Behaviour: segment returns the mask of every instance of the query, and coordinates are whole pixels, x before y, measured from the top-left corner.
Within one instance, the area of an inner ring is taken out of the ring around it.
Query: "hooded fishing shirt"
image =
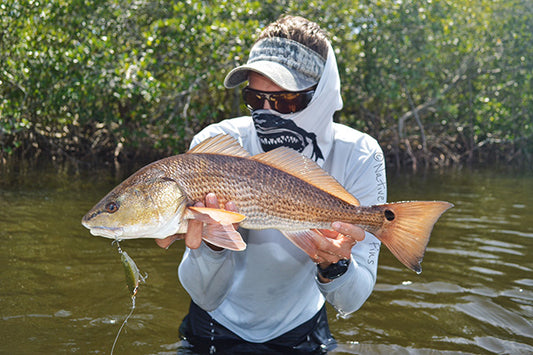
[[[347,314],[358,309],[367,299],[375,286],[380,241],[371,234],[367,233],[365,239],[352,248],[352,260],[346,273],[336,279],[324,284],[319,282],[315,264],[308,255],[297,247],[277,230],[239,230],[248,247],[243,251],[214,251],[203,243],[198,249],[187,249],[179,266],[180,281],[195,303],[208,312],[216,321],[247,341],[261,343],[276,338],[312,318],[322,307],[327,299],[340,313]],[[333,114],[342,107],[339,76],[334,53],[330,46],[323,73],[310,104],[302,111],[287,115],[279,115],[278,121],[283,123],[275,130],[276,136],[261,133],[262,127],[249,116],[231,119],[209,126],[196,135],[191,145],[195,145],[208,138],[221,133],[232,135],[252,155],[263,153],[272,139],[287,140],[300,136],[299,144],[292,147],[316,162],[331,175],[364,205],[386,203],[386,179],[383,153],[377,141],[368,135],[345,126],[333,122]]]
[[[247,341],[259,343],[270,340],[292,329],[313,317],[320,309],[326,300],[340,312],[346,314],[357,310],[369,296],[375,284],[380,241],[371,234],[367,233],[365,239],[352,249],[352,261],[346,273],[340,277],[325,284],[320,283],[316,276],[316,266],[309,256],[297,247],[277,230],[241,230],[247,248],[243,251],[214,251],[202,243],[200,249],[186,250],[179,268],[180,281],[195,303],[208,312],[215,320]],[[333,176],[352,194],[357,197],[362,205],[371,205],[386,202],[385,170],[382,151],[377,142],[368,135],[339,124],[333,123],[334,137],[323,167]],[[195,137],[193,145],[223,132],[232,136],[252,155],[263,152],[257,146],[257,136],[251,117],[242,117],[223,121],[206,128]]]

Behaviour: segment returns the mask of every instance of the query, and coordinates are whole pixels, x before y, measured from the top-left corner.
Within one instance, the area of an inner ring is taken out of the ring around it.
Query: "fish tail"
[[[420,263],[421,263],[434,225],[442,214],[448,209],[454,206],[451,203],[442,201],[414,201],[412,202],[404,202],[385,204],[379,206],[384,207],[384,216],[386,220],[381,230],[375,233],[376,237],[381,240],[397,259],[410,269],[418,273],[422,271]]]

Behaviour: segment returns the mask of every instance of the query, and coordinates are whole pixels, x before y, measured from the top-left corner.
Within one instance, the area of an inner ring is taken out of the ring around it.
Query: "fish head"
[[[164,238],[175,233],[179,230],[184,209],[186,205],[186,197],[177,181],[170,177],[162,170],[152,166],[142,169],[117,186],[98,202],[82,219],[82,225],[89,229],[92,235],[115,239],[151,238]]]

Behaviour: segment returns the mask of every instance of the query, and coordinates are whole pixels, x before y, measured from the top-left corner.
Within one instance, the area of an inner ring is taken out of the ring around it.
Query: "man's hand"
[[[318,263],[321,268],[327,268],[330,264],[335,263],[342,259],[351,259],[351,251],[354,246],[365,238],[365,233],[363,229],[355,225],[341,222],[334,222],[332,225],[333,230],[322,230],[318,231],[326,238],[316,238],[314,242],[318,250],[317,257],[313,260]]]
[[[163,239],[156,239],[156,243],[163,248],[168,248],[176,239],[185,239],[185,245],[191,249],[196,249],[200,247],[202,240],[202,234],[204,231],[204,223],[193,219],[188,221],[188,228],[186,233],[180,235],[176,234]],[[208,193],[205,198],[205,204],[201,202],[198,202],[193,206],[198,207],[219,208],[218,199],[214,193]],[[216,223],[206,223],[205,230],[205,234],[209,235],[211,233],[217,228],[222,228],[220,224]],[[225,208],[227,211],[238,212],[234,202],[231,201],[226,203]],[[206,244],[214,250],[221,250],[223,249],[206,242]],[[239,226],[235,225],[232,227],[236,230]]]

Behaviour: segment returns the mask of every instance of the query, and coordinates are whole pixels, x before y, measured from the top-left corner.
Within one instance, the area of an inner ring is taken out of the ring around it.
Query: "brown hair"
[[[300,43],[315,51],[325,59],[327,59],[328,46],[327,33],[316,23],[299,16],[295,16],[287,15],[270,24],[264,28],[257,39],[257,41],[265,38],[276,37],[291,39]]]

